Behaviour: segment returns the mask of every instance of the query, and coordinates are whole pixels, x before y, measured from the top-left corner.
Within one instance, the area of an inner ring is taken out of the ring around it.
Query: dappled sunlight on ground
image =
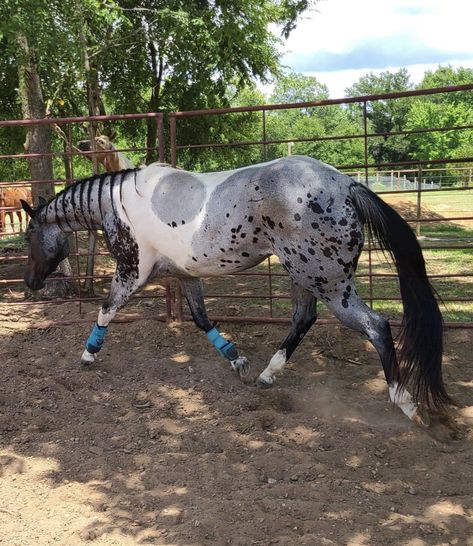
[[[82,324],[39,331],[13,327],[22,317],[10,317],[1,322],[4,381],[0,387],[0,465],[3,473],[0,488],[0,530],[10,546],[95,543],[101,546],[144,544],[188,546],[225,545],[291,545],[469,544],[472,525],[472,484],[465,477],[471,474],[473,417],[472,408],[471,331],[451,331],[447,336],[445,378],[451,394],[465,405],[453,413],[461,433],[457,440],[440,440],[410,422],[389,401],[378,357],[362,337],[338,326],[314,327],[272,390],[262,391],[241,382],[208,344],[206,337],[190,324],[168,326],[150,321],[113,325],[98,362],[88,369],[78,367],[78,358],[90,325]],[[227,324],[222,328],[251,360],[253,378],[266,364],[288,328],[280,326],[239,326]]]

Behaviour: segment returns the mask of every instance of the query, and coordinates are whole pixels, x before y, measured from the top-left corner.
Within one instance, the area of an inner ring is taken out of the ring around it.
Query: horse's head
[[[44,199],[40,198],[40,204],[38,208],[34,209],[22,199],[21,202],[23,208],[30,218],[27,230],[25,235],[28,245],[28,259],[24,275],[24,279],[27,286],[33,290],[38,290],[45,286],[45,280],[57,267],[59,263],[69,255],[69,245],[67,234],[62,231],[56,223],[47,223],[45,219],[46,215],[40,213],[47,203]]]
[[[94,144],[95,142],[94,150],[92,150],[92,144],[91,140],[82,140],[77,142],[77,148],[84,152],[91,152],[95,150],[98,161],[105,157],[106,153],[114,150],[113,144],[108,136],[104,135],[100,135],[94,138]],[[88,156],[89,160],[92,157]]]
[[[93,162],[93,155],[97,160],[97,161],[103,165],[106,171],[115,171],[120,169],[119,161],[119,157],[117,152],[109,137],[106,135],[100,135],[94,138],[94,146],[93,148],[91,140],[82,140],[77,143],[77,148],[84,152],[95,152],[92,154],[87,154],[86,158]]]

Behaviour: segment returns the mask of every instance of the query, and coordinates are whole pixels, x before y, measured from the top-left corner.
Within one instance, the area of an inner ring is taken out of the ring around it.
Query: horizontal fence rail
[[[24,295],[22,269],[27,258],[25,246],[19,237],[25,229],[26,219],[20,207],[2,202],[2,194],[13,189],[30,189],[49,182],[58,190],[81,177],[98,172],[98,166],[93,160],[98,150],[80,151],[74,142],[89,138],[97,124],[122,124],[156,122],[155,146],[123,140],[115,144],[115,151],[141,161],[152,152],[161,163],[168,159],[173,166],[182,166],[181,154],[210,152],[217,154],[230,150],[257,149],[261,160],[267,160],[275,147],[286,145],[289,155],[299,145],[318,142],[333,145],[351,140],[363,142],[363,161],[349,165],[337,165],[339,169],[378,192],[387,202],[396,205],[418,235],[426,255],[430,276],[448,311],[453,308],[454,319],[446,322],[451,327],[473,327],[473,261],[464,260],[447,272],[429,269],[445,259],[440,253],[471,253],[473,249],[473,215],[468,208],[451,212],[447,206],[441,215],[429,209],[430,199],[439,196],[447,203],[450,195],[460,195],[472,200],[473,156],[432,159],[420,158],[389,162],[375,162],[369,158],[370,142],[395,137],[417,138],[427,134],[473,131],[473,125],[456,125],[448,127],[426,127],[377,133],[370,129],[368,107],[376,102],[473,91],[473,83],[459,86],[300,103],[265,105],[169,113],[167,125],[163,113],[128,114],[107,116],[56,118],[36,120],[0,120],[0,130],[27,131],[30,126],[49,125],[53,131],[53,148],[48,154],[10,150],[0,155],[0,170],[5,163],[12,167],[0,172],[0,306],[48,308],[54,305],[75,306],[65,319],[34,322],[41,328],[91,319],[108,288],[114,265],[102,242],[93,254],[99,266],[91,273],[86,270],[86,262],[91,256],[85,234],[76,234],[70,260],[74,272],[66,280],[74,290],[71,297],[52,300],[36,300]],[[285,323],[291,320],[289,279],[275,258],[268,258],[260,267],[219,279],[206,279],[206,298],[212,320],[246,323]],[[282,138],[270,138],[268,116],[287,110],[317,109],[336,105],[361,107],[360,130],[357,134],[310,135],[293,139],[289,133]],[[392,324],[398,325],[400,298],[396,283],[397,275],[387,264],[375,241],[366,244],[357,276],[360,292],[369,305],[379,307],[392,316]],[[160,320],[190,320],[178,283],[168,278],[155,281],[141,293],[131,299],[131,313],[124,312],[122,320],[134,320],[145,317]],[[189,142],[180,137],[180,125],[196,123],[203,118],[238,115],[259,114],[260,138],[246,140]],[[54,164],[54,177],[49,180],[29,180],[25,164],[41,157],[50,157]],[[337,322],[329,315],[322,313],[321,323]],[[59,126],[67,142],[54,131]],[[151,305],[156,306],[158,311],[150,313]]]

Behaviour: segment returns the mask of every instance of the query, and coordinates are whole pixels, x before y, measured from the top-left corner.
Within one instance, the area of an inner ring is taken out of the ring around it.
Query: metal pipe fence
[[[62,188],[79,177],[92,175],[91,162],[84,159],[94,156],[97,151],[84,152],[74,148],[73,142],[88,134],[86,126],[92,122],[108,124],[140,122],[152,118],[156,120],[156,147],[151,148],[123,139],[115,150],[138,159],[153,151],[157,160],[164,162],[166,151],[172,166],[182,165],[181,154],[210,152],[214,155],[226,150],[236,151],[236,161],[244,165],[244,158],[239,159],[238,150],[257,149],[261,160],[269,159],[275,146],[288,145],[289,153],[303,143],[322,142],[336,145],[343,141],[361,140],[363,144],[363,161],[349,165],[338,165],[339,169],[372,188],[391,204],[397,205],[422,242],[431,279],[448,308],[453,306],[452,319],[447,320],[447,326],[473,328],[473,261],[464,258],[473,251],[473,214],[470,209],[451,211],[447,205],[442,214],[429,208],[430,200],[437,196],[447,201],[451,195],[473,200],[472,170],[473,157],[434,159],[421,158],[390,162],[376,162],[370,159],[369,147],[372,141],[399,136],[416,137],[431,133],[472,131],[473,125],[459,125],[448,127],[433,127],[377,133],[370,128],[369,107],[376,102],[473,91],[473,84],[460,86],[302,103],[254,106],[169,113],[168,118],[169,126],[165,127],[163,114],[155,113],[33,120],[0,120],[0,129],[6,130],[38,124],[64,127],[63,133],[70,137],[66,147],[56,135],[53,150],[46,154],[9,152],[0,155],[0,193],[12,188],[27,188],[39,184],[49,183]],[[76,294],[71,298],[55,300],[31,300],[23,296],[22,265],[26,259],[25,248],[18,239],[24,226],[13,223],[8,227],[5,216],[21,210],[14,206],[3,206],[0,200],[0,305],[11,306],[51,305],[71,303],[76,305],[76,316],[61,320],[63,324],[83,320],[85,310],[97,310],[96,303],[101,301],[105,282],[110,280],[112,268],[108,254],[102,243],[94,254],[100,265],[92,274],[86,274],[84,262],[90,255],[82,235],[75,236],[76,250],[69,256],[76,272],[67,280],[76,286]],[[258,268],[218,279],[205,279],[207,301],[212,319],[220,321],[271,323],[289,323],[291,314],[288,277],[274,258],[269,258]],[[312,135],[294,138],[289,134],[281,138],[270,138],[271,117],[283,111],[317,109],[336,105],[346,107],[358,105],[360,113],[360,133],[345,135]],[[386,271],[385,261],[380,255],[376,242],[369,241],[366,246],[357,276],[361,294],[371,306],[380,307],[393,318],[392,323],[398,324],[400,297],[396,289],[396,273]],[[180,130],[182,123],[191,124],[202,118],[240,115],[259,112],[259,138],[221,142],[187,142],[182,140]],[[130,306],[134,312],[141,306],[157,302],[160,312],[154,318],[161,320],[191,320],[184,309],[183,298],[178,284],[166,278],[161,285],[153,284],[144,292],[134,297]],[[52,180],[29,180],[25,163],[31,158],[52,157],[56,170]],[[462,254],[462,260],[447,271],[438,271],[430,265],[452,259],[454,253]],[[19,167],[1,170],[3,162],[18,162]],[[93,282],[93,295],[83,289],[86,281]],[[332,323],[335,319],[323,313],[321,322]],[[143,315],[139,312],[132,315],[134,320]],[[61,321],[48,321],[52,325]]]
[[[413,194],[416,198],[411,210],[404,213],[405,219],[413,225],[417,235],[421,237],[421,227],[430,224],[465,222],[472,222],[470,233],[471,245],[456,245],[422,244],[426,253],[440,251],[473,251],[473,213],[454,215],[445,214],[440,218],[425,217],[422,198],[424,193],[445,195],[453,191],[466,192],[473,200],[471,184],[473,157],[405,160],[394,162],[374,162],[370,160],[369,147],[371,140],[401,136],[414,137],[431,133],[441,133],[473,130],[473,125],[458,125],[446,127],[433,127],[377,133],[370,130],[368,107],[373,102],[440,94],[465,92],[473,90],[472,84],[453,87],[356,97],[301,103],[256,106],[171,113],[169,117],[170,131],[171,162],[173,166],[180,166],[180,152],[217,151],[226,149],[259,147],[261,160],[268,159],[268,146],[287,144],[289,154],[297,143],[322,142],[338,143],[349,140],[363,140],[363,162],[349,165],[337,165],[338,168],[374,189],[389,201],[388,197]],[[285,110],[317,109],[327,106],[342,105],[346,107],[354,104],[360,105],[362,113],[359,133],[344,135],[316,135],[297,137],[287,135],[283,138],[268,138],[268,114]],[[183,142],[179,140],[179,123],[200,117],[237,114],[261,111],[261,138],[223,142]],[[364,298],[372,306],[381,302],[401,302],[399,295],[386,296],[378,293],[376,284],[386,275],[376,271],[379,261],[379,248],[369,240],[364,251],[366,273],[357,274],[358,279],[367,279]],[[273,292],[273,281],[278,274],[274,264],[268,258],[265,274],[268,278],[268,288],[266,294],[267,307],[265,316],[257,318],[271,322],[288,321],[289,309],[285,308],[286,317],[274,316],[277,302],[287,297]],[[467,279],[471,281],[465,287],[466,297],[455,295],[442,297],[443,302],[448,305],[456,302],[473,303],[473,259],[467,273],[431,274],[431,279]],[[473,328],[473,308],[468,321],[447,321],[447,325],[454,326],[460,324]],[[220,315],[218,320],[236,320],[234,316]],[[235,296],[224,293],[212,295],[223,299]],[[455,166],[454,174],[445,174],[445,168]],[[250,320],[255,317],[239,315],[238,321]],[[463,182],[463,187],[452,187],[457,182]],[[384,184],[384,177],[388,177],[391,185]],[[183,301],[179,300],[176,305],[183,306]],[[325,157],[316,157],[323,161]]]

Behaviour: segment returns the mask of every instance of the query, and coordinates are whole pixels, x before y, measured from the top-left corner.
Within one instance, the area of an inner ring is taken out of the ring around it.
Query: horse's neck
[[[117,151],[112,142],[110,145],[113,152],[113,161],[116,166],[115,170],[122,170],[126,169],[135,168],[135,165],[122,153]],[[111,170],[113,169],[108,169]]]
[[[126,169],[135,168],[135,166],[132,162],[132,161],[128,159],[125,155],[120,152],[117,152],[119,164],[119,168],[122,169]]]
[[[56,223],[65,231],[96,230],[102,228],[107,217],[117,214],[117,205],[116,201],[121,199],[122,185],[128,173],[107,173],[86,179],[75,184],[64,190],[43,209],[44,220],[48,223]]]

